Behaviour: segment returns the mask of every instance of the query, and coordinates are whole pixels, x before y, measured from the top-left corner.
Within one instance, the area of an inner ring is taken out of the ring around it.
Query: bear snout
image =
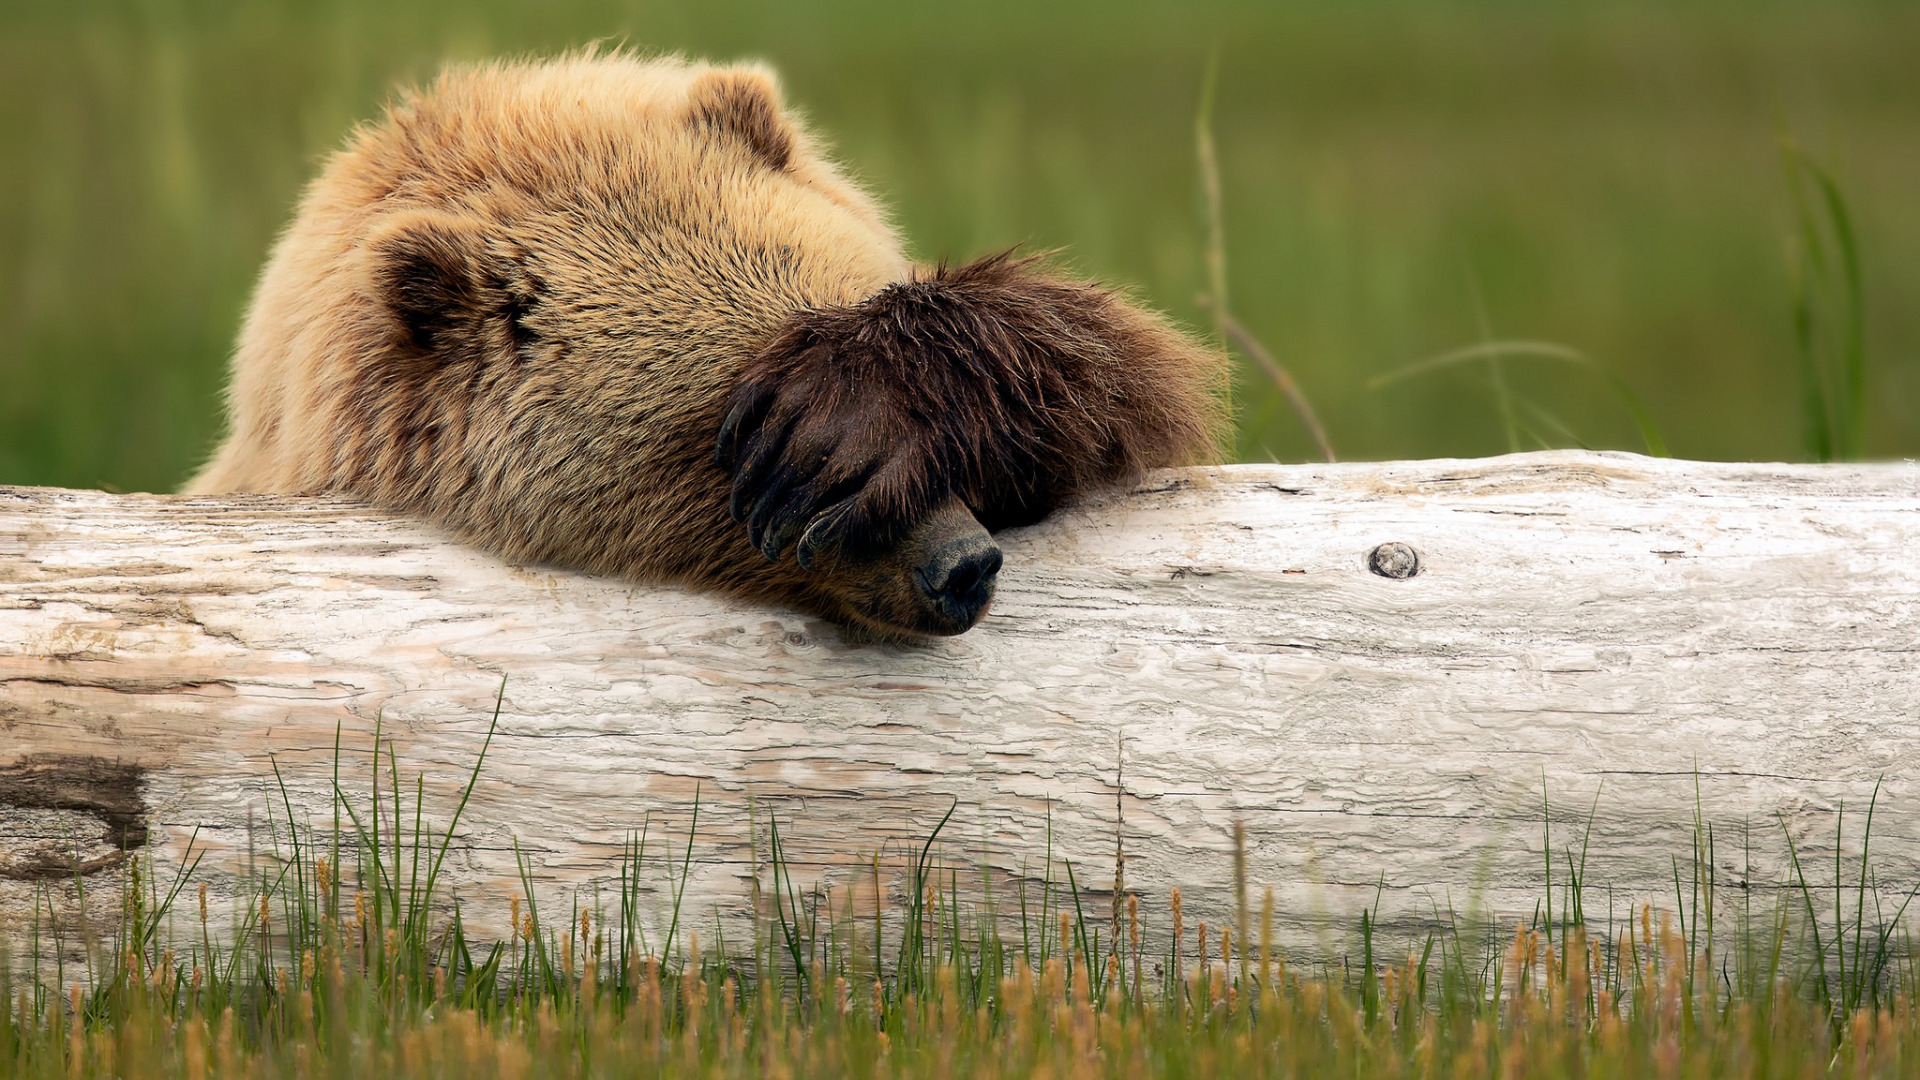
[[[953,634],[970,628],[982,617],[994,597],[997,575],[1003,563],[1002,551],[982,529],[950,540],[935,549],[925,563],[916,569],[914,575],[925,602],[940,621],[954,626]]]

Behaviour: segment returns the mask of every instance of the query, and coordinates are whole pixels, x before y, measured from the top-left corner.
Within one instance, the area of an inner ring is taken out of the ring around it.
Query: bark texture
[[[1164,949],[1167,891],[1183,886],[1188,925],[1234,921],[1233,824],[1242,823],[1252,910],[1274,889],[1278,938],[1299,952],[1337,956],[1375,892],[1390,935],[1451,910],[1526,918],[1584,857],[1588,911],[1673,901],[1674,874],[1692,875],[1696,822],[1713,830],[1712,869],[1723,889],[1751,885],[1772,910],[1792,834],[1815,885],[1829,879],[1840,807],[1851,853],[1877,784],[1873,855],[1882,887],[1904,893],[1920,875],[1920,468],[1911,462],[1856,466],[1712,464],[1554,451],[1485,460],[1183,469],[1001,538],[1008,560],[992,615],[969,635],[907,647],[862,643],[829,623],[685,592],[506,564],[345,500],[271,497],[211,499],[0,487],[0,937],[22,958],[34,928],[74,958],[109,914],[135,854],[164,888],[193,850],[220,935],[286,846],[286,820],[330,830],[336,784],[365,821],[373,792],[373,733],[394,742],[410,830],[414,776],[424,774],[427,829],[447,823],[499,704],[497,731],[451,845],[445,883],[474,933],[501,935],[524,857],[548,912],[610,899],[624,844],[644,827],[642,913],[665,927],[692,829],[682,923],[744,941],[754,874],[770,890],[768,822],[776,820],[795,887],[830,886],[836,907],[871,912],[876,882],[896,921],[906,868],[951,805],[936,851],[968,881],[1073,877],[1103,920],[1121,854],[1125,889],[1140,894],[1154,948]],[[175,925],[199,934],[184,898]]]

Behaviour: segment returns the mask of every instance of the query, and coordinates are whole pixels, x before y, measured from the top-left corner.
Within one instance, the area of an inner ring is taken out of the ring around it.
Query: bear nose
[[[982,615],[994,596],[997,574],[1003,563],[1002,551],[983,530],[942,543],[916,572],[916,578],[929,606],[936,614],[963,629],[971,627]]]

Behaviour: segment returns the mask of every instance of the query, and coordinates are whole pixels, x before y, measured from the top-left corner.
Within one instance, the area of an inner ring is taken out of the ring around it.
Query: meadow
[[[1646,450],[1649,427],[1675,455],[1722,460],[1912,456],[1920,445],[1920,259],[1920,8],[1895,2],[1604,2],[1112,3],[892,5],[856,0],[806,5],[737,0],[695,5],[601,0],[273,4],[14,0],[0,14],[0,483],[170,490],[186,477],[218,438],[221,374],[254,273],[316,163],[401,83],[424,80],[444,61],[554,51],[594,41],[772,62],[793,99],[892,209],[920,257],[964,257],[1017,244],[1062,250],[1070,265],[1131,289],[1208,333],[1210,208],[1195,133],[1208,78],[1225,291],[1236,319],[1299,382],[1343,459],[1476,455],[1546,444]],[[1241,459],[1309,460],[1319,452],[1260,365],[1242,355],[1237,400]],[[1830,218],[1783,164],[1783,134],[1835,180],[1857,252],[1859,288],[1849,292]],[[1420,361],[1505,340],[1545,342],[1559,349],[1481,358],[1382,381]],[[1850,443],[1809,438],[1810,400],[1859,437]],[[1857,409],[1803,379],[1808,346],[1829,384],[1861,386]]]

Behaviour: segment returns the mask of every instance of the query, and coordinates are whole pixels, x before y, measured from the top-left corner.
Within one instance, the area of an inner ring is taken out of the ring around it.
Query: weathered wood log
[[[767,821],[777,819],[792,877],[871,911],[875,870],[897,903],[904,865],[953,804],[941,841],[949,864],[1038,880],[1070,861],[1085,902],[1104,914],[1118,854],[1158,938],[1169,888],[1184,885],[1189,922],[1232,918],[1232,826],[1244,822],[1246,880],[1275,890],[1282,941],[1335,951],[1362,904],[1410,925],[1442,908],[1529,916],[1584,843],[1586,880],[1616,902],[1672,900],[1674,861],[1687,873],[1696,818],[1715,827],[1719,882],[1781,887],[1788,831],[1808,861],[1831,867],[1836,811],[1863,812],[1879,784],[1874,850],[1883,886],[1906,888],[1920,875],[1920,468],[1913,463],[1849,466],[1711,464],[1556,451],[1479,461],[1232,467],[1159,473],[1139,488],[1003,537],[1008,561],[992,616],[967,636],[905,647],[864,643],[821,621],[687,592],[506,564],[342,499],[262,497],[210,499],[0,487],[0,935],[19,951],[34,920],[75,928],[74,875],[108,904],[133,852],[165,883],[194,848],[215,898],[236,906],[286,818],[330,828],[335,777],[365,814],[374,728],[393,741],[404,780],[424,771],[429,827],[447,822],[499,703],[498,729],[454,839],[447,877],[471,930],[502,934],[521,852],[549,906],[616,874],[623,842],[645,823],[647,915],[663,919],[697,800],[684,919],[740,940],[754,873],[767,886]]]

